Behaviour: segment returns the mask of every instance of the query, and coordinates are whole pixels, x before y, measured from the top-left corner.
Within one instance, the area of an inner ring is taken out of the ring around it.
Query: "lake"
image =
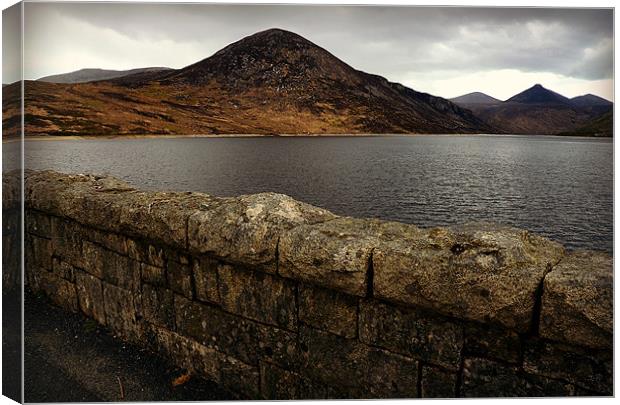
[[[568,248],[590,248],[613,252],[613,143],[611,139],[567,138],[544,136],[439,136],[211,138],[123,139],[28,141],[25,148],[27,166],[34,169],[52,169],[64,172],[83,172],[114,175],[144,189],[198,191],[219,196],[228,196],[269,191],[287,194],[299,200],[328,209],[338,214],[359,217],[374,217],[411,223],[424,227],[462,223],[477,220],[487,220],[528,229],[564,243]]]

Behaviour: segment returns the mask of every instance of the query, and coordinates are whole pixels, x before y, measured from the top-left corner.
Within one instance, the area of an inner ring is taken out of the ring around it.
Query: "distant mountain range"
[[[493,104],[500,103],[501,101],[486,94],[479,92],[472,92],[474,93],[469,93],[461,96],[450,99],[450,101],[460,105],[470,105]]]
[[[377,133],[530,133],[534,134],[565,133],[582,128],[612,109],[610,103],[590,95],[569,100],[538,85],[503,102],[482,93],[473,93],[449,100],[416,91],[382,77],[357,70],[346,64],[324,49],[294,33],[278,29],[271,29],[246,37],[218,51],[214,55],[182,69],[150,68],[117,71],[86,69],[25,82],[25,129],[27,135],[112,135],[135,134],[352,134]],[[3,87],[3,124],[6,134],[17,134],[19,130],[19,83]],[[599,121],[588,128],[601,128]]]
[[[600,97],[591,94],[575,97],[571,99],[545,88],[541,84],[537,84],[532,87],[504,101],[497,100],[483,93],[470,93],[450,100],[471,111],[490,125],[506,133],[521,134],[546,134],[608,136],[613,136],[613,103]],[[601,118],[607,114],[607,119]]]
[[[570,99],[571,104],[575,106],[582,107],[601,106],[605,107],[609,107],[614,104],[610,101],[595,95],[588,94],[586,95],[578,96]]]
[[[174,69],[164,67],[147,67],[128,70],[108,70],[92,68],[83,69],[68,73],[46,76],[36,80],[40,81],[54,83],[84,83],[88,82],[112,79],[138,73],[170,71]]]

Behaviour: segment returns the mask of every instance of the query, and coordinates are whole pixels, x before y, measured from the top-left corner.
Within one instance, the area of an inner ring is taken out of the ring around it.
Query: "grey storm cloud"
[[[201,54],[191,55],[197,62],[230,43],[255,32],[274,27],[291,30],[320,45],[356,68],[388,77],[398,77],[410,72],[446,71],[475,72],[502,69],[515,69],[525,72],[549,72],[586,80],[610,79],[613,74],[613,11],[608,9],[506,8],[334,6],[311,6],[160,4],[113,4],[29,3],[26,7],[26,35],[54,38],[55,18],[69,18],[138,40],[145,39],[197,44]],[[180,67],[174,54],[168,54],[162,49],[160,66]]]

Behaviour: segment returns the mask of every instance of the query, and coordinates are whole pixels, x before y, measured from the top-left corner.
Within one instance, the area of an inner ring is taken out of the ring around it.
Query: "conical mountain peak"
[[[540,84],[535,84],[534,86],[508,99],[507,102],[530,104],[569,104],[571,100],[559,94],[545,88]]]
[[[578,96],[570,99],[571,103],[576,106],[582,107],[599,106],[611,106],[614,104],[608,100],[598,96],[591,94],[586,94],[584,95]]]
[[[500,103],[501,101],[484,93],[480,92],[474,92],[466,94],[450,99],[450,100],[455,103],[464,105],[469,104],[491,104]]]
[[[320,79],[342,80],[348,82],[356,80],[357,71],[353,69],[324,49],[299,35],[282,29],[274,28],[251,35],[229,45],[208,58],[182,69],[170,79],[194,83],[206,83],[214,79],[227,87],[266,86],[285,87],[298,86],[309,81]]]

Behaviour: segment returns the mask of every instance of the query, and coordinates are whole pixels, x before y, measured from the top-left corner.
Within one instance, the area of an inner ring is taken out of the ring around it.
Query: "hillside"
[[[537,84],[532,87],[506,100],[506,104],[514,103],[523,104],[552,105],[570,105],[570,99],[543,87],[541,84]]]
[[[487,105],[501,103],[501,100],[497,99],[486,94],[481,92],[473,92],[467,94],[450,99],[450,101],[462,106],[474,105],[478,105],[482,104]]]
[[[53,83],[82,83],[103,80],[108,80],[134,74],[139,73],[154,72],[169,71],[173,69],[162,67],[149,67],[147,68],[140,68],[128,70],[109,70],[88,68],[68,73],[46,76],[36,80],[39,81]]]
[[[590,94],[585,94],[587,95],[578,96],[570,99],[571,104],[578,107],[604,106],[609,107],[614,104],[610,101],[598,96]]]
[[[613,111],[608,111],[608,112],[587,122],[581,126],[575,129],[561,134],[561,135],[582,136],[609,137],[613,137]]]
[[[604,104],[590,97],[572,100],[538,84],[502,102],[495,104],[468,104],[467,106],[472,112],[490,125],[506,133],[519,134],[564,134],[586,125],[593,120],[612,109],[612,103]]]
[[[71,84],[64,84],[29,81],[25,83],[26,118],[26,135],[106,135],[129,134],[333,134],[392,133],[469,133],[492,132],[492,128],[470,112],[445,99],[418,92],[379,76],[355,70],[324,49],[296,34],[278,29],[272,29],[249,36],[226,47],[210,57],[179,70],[139,73],[105,81]],[[16,104],[9,102],[2,106],[5,126],[11,126]],[[3,91],[6,99],[15,90],[8,86]]]

